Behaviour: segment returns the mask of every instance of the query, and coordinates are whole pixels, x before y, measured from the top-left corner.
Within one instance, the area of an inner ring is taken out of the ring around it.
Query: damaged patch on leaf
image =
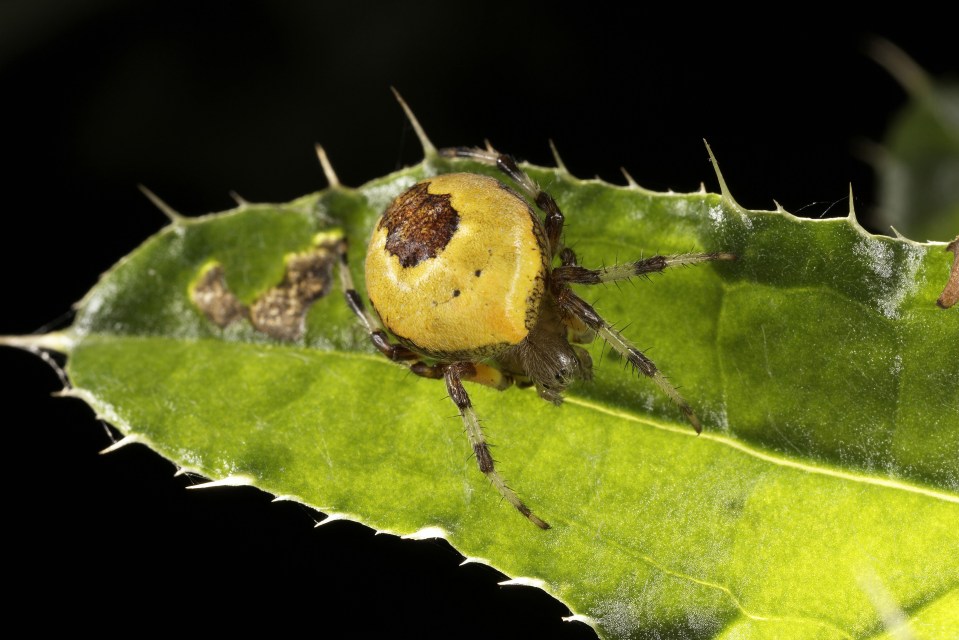
[[[248,317],[248,310],[230,290],[226,282],[222,266],[218,263],[213,262],[204,266],[199,277],[190,290],[190,298],[209,320],[222,329],[239,319]]]
[[[339,234],[323,234],[316,237],[314,247],[308,251],[287,255],[284,277],[280,284],[271,288],[258,297],[248,308],[230,290],[223,267],[217,262],[207,263],[190,289],[190,299],[208,319],[219,327],[224,328],[241,319],[249,320],[257,331],[283,341],[294,341],[301,338],[305,329],[305,317],[312,303],[327,295],[331,287],[333,266],[340,253],[342,238]]]

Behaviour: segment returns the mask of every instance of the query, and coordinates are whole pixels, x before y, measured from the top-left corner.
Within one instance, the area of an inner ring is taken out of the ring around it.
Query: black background
[[[284,201],[325,186],[312,145],[324,144],[344,184],[357,185],[420,159],[418,145],[388,87],[401,90],[437,146],[482,144],[483,140],[538,164],[551,163],[547,140],[554,139],[572,173],[620,182],[622,165],[646,188],[682,191],[717,187],[701,139],[709,139],[736,200],[750,208],[772,208],[774,198],[789,210],[808,216],[846,215],[850,181],[865,222],[875,202],[873,171],[855,155],[860,141],[880,139],[888,118],[906,98],[894,81],[863,53],[866,38],[877,34],[895,41],[935,75],[957,70],[952,31],[944,22],[912,30],[908,13],[885,16],[709,14],[687,7],[673,15],[601,7],[509,6],[487,3],[457,7],[441,2],[340,7],[318,2],[100,2],[9,1],[0,5],[0,67],[3,173],[0,273],[4,283],[0,335],[30,333],[61,316],[112,263],[166,223],[136,188],[142,182],[185,215],[231,208],[230,189],[251,201]],[[4,424],[6,575],[9,613],[42,627],[68,622],[74,630],[250,631],[256,625],[330,635],[339,624],[354,634],[415,634],[421,637],[592,637],[587,626],[560,622],[566,608],[536,589],[496,586],[503,576],[483,565],[457,566],[462,558],[443,541],[407,542],[343,521],[313,529],[320,514],[246,488],[187,491],[171,465],[138,445],[99,457],[111,438],[80,401],[49,398],[60,385],[51,369],[29,353],[0,349]],[[38,605],[50,615],[27,614]]]

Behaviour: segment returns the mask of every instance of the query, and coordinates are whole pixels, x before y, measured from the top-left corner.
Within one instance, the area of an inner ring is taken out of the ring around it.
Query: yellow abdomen
[[[489,356],[524,339],[536,321],[549,261],[544,233],[539,219],[525,200],[498,180],[477,174],[460,173],[437,176],[422,181],[396,198],[383,214],[373,232],[366,258],[366,282],[369,299],[387,329],[408,345],[430,357],[451,360]]]

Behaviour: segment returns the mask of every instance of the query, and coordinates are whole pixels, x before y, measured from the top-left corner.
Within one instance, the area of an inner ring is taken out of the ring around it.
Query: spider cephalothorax
[[[494,178],[472,173],[444,174],[425,179],[395,198],[379,219],[369,244],[365,271],[368,296],[377,317],[367,312],[345,265],[341,271],[349,305],[366,328],[374,345],[389,359],[406,364],[413,373],[428,378],[443,378],[464,423],[480,469],[509,502],[541,529],[550,526],[531,512],[496,471],[487,443],[462,381],[466,380],[504,390],[512,384],[535,387],[541,397],[559,405],[564,389],[575,380],[592,378],[592,360],[580,345],[600,336],[640,372],[658,384],[699,432],[702,428],[690,407],[650,360],[572,291],[570,284],[597,284],[665,270],[668,266],[734,258],[730,253],[711,253],[659,256],[599,269],[579,267],[575,253],[562,245],[564,217],[552,196],[541,190],[510,156],[474,147],[440,150],[443,156],[469,158],[495,166],[511,178],[523,195]],[[531,203],[546,215],[542,221]]]

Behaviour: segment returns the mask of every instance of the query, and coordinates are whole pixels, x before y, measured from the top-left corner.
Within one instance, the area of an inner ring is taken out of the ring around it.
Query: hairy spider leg
[[[634,368],[652,380],[671,400],[690,422],[698,435],[703,427],[687,402],[650,359],[596,312],[594,308],[572,292],[570,284],[596,284],[626,279],[638,275],[662,271],[671,266],[685,265],[716,260],[734,260],[735,256],[730,253],[705,253],[668,256],[657,255],[643,260],[596,269],[590,269],[579,266],[574,252],[567,248],[561,252],[562,266],[556,267],[551,274],[551,285],[559,307],[573,320],[581,323],[600,336],[628,361]]]
[[[557,302],[562,310],[585,323],[589,328],[605,339],[610,346],[618,352],[637,370],[651,379],[677,406],[691,424],[697,433],[701,433],[702,427],[700,422],[685,399],[681,396],[675,386],[670,383],[651,360],[620,333],[611,327],[590,305],[566,288],[561,291],[557,297]]]
[[[471,370],[475,365],[471,363],[455,363],[447,366],[445,372],[445,380],[449,395],[457,407],[462,418],[480,470],[490,481],[505,499],[534,524],[542,529],[549,529],[550,525],[535,515],[506,483],[497,471],[485,437],[468,395],[460,379],[470,379]]]
[[[574,252],[567,248],[562,251],[561,257],[562,265],[553,269],[553,282],[557,284],[582,284],[586,285],[613,282],[651,273],[661,273],[668,267],[697,264],[704,262],[720,260],[736,260],[735,255],[730,253],[691,253],[668,256],[658,255],[632,262],[623,263],[597,269],[590,269],[578,265]]]

